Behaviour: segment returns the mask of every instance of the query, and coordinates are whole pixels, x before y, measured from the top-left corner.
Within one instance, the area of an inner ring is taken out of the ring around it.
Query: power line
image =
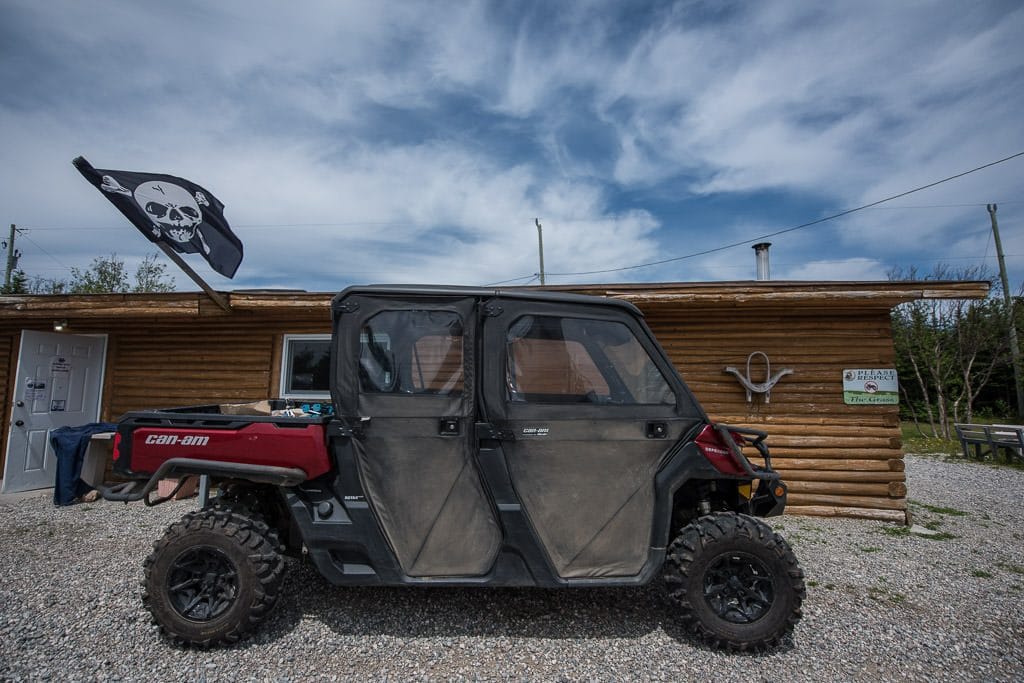
[[[505,284],[529,279],[529,282],[524,284],[529,284],[534,280],[539,279],[539,273],[535,273],[533,274],[519,277],[501,281],[496,282],[488,283],[482,286],[488,287]]]
[[[966,207],[983,207],[992,202],[977,202],[975,203],[937,204],[931,205],[902,205],[883,207],[871,207],[875,210],[892,210],[915,209],[957,208]],[[1003,201],[997,203],[1008,204],[1018,204],[1022,201]]]
[[[50,253],[44,248],[36,242],[29,237],[28,234],[23,233],[22,236],[47,256],[59,265],[63,269],[70,272],[71,269]]]
[[[718,247],[677,257],[641,264],[609,269],[561,273],[548,273],[553,276],[578,276],[610,273],[636,269],[669,263],[705,255],[756,242],[780,235],[809,227],[845,216],[903,197],[919,192],[1005,162],[1024,155],[1024,150],[1006,157],[910,190],[812,221],[752,238]]]

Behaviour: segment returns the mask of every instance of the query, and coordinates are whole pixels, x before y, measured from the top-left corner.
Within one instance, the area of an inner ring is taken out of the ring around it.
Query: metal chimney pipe
[[[765,242],[754,244],[752,248],[755,250],[756,262],[756,279],[759,281],[766,280],[770,280],[769,250],[771,243]]]

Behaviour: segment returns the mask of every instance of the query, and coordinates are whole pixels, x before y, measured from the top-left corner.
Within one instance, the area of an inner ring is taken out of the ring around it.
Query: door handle
[[[24,421],[19,419],[15,423],[16,426],[20,427],[24,425]]]
[[[664,422],[648,422],[646,425],[646,437],[650,439],[663,439],[668,437],[668,425]]]
[[[24,402],[20,400],[16,402],[16,406],[18,407],[22,407],[24,406]]]
[[[448,417],[442,417],[439,422],[439,429],[438,431],[440,436],[455,436],[460,434],[460,422],[458,418]]]

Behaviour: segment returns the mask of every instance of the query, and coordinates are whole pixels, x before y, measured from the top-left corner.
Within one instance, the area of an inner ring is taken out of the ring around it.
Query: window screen
[[[376,393],[459,395],[463,388],[463,326],[458,314],[442,311],[386,311],[369,318],[362,331],[359,364],[360,387],[363,392]]]
[[[665,379],[643,347],[626,325],[616,322],[542,316],[525,316],[514,322],[508,332],[506,373],[509,399],[519,402],[556,403],[600,403],[625,405],[648,404],[675,404],[675,397]]]
[[[282,396],[305,396],[314,397],[325,396],[329,393],[330,350],[331,344],[329,336],[317,335],[319,336],[286,336],[284,341],[282,379]]]

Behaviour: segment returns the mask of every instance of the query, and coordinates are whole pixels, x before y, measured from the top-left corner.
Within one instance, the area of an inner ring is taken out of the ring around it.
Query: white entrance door
[[[48,438],[50,430],[65,426],[77,426],[98,420],[106,344],[106,337],[97,337],[22,330],[4,473],[2,491],[6,493],[54,487],[56,471],[56,459]]]

